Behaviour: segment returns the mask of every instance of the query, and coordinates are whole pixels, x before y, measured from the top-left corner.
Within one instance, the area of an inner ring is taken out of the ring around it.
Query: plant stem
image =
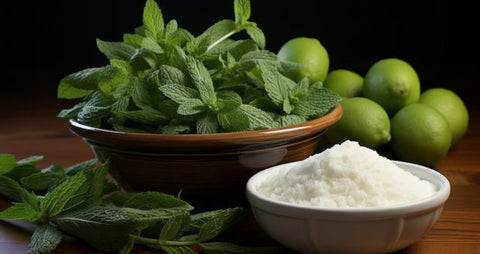
[[[231,36],[237,32],[237,30],[234,30],[230,32],[225,35],[213,43],[207,48],[207,52],[220,43]]]
[[[177,241],[163,240],[148,238],[130,234],[129,237],[134,240],[135,243],[141,244],[154,245],[173,246],[188,246],[198,243],[194,241]]]

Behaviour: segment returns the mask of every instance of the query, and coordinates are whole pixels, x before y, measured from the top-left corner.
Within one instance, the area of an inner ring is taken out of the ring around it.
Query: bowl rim
[[[262,195],[255,190],[254,186],[262,177],[270,172],[281,168],[293,166],[302,161],[298,161],[274,166],[261,171],[252,176],[248,181],[246,185],[246,196],[252,207],[256,209],[261,209],[277,215],[295,217],[308,218],[337,219],[340,215],[342,219],[355,220],[362,220],[370,218],[389,217],[409,214],[424,213],[434,210],[443,205],[450,195],[450,184],[447,178],[437,171],[424,166],[408,162],[391,160],[398,166],[407,171],[411,172],[407,167],[412,167],[429,175],[436,179],[438,183],[433,183],[439,189],[433,195],[419,200],[397,205],[381,207],[355,208],[328,208],[305,205],[294,204],[269,198]]]
[[[169,134],[147,133],[142,133],[124,132],[93,127],[80,123],[72,118],[69,121],[70,128],[76,133],[87,137],[96,134],[106,135],[119,138],[142,140],[154,140],[199,141],[197,140],[204,141],[211,140],[215,141],[226,140],[234,140],[252,138],[265,138],[273,135],[294,133],[304,131],[322,130],[339,120],[343,112],[340,102],[334,108],[324,115],[318,118],[298,124],[283,127],[239,132],[216,133],[212,134]],[[88,133],[91,135],[84,135]]]

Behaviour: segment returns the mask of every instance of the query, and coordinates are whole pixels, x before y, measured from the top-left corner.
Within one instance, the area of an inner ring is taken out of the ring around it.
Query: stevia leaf
[[[212,105],[216,101],[216,97],[213,85],[213,82],[207,69],[202,62],[195,58],[191,56],[186,56],[185,61],[186,59],[186,67],[190,78],[198,91],[203,102],[208,105]]]
[[[236,21],[237,25],[242,25],[246,23],[250,17],[251,13],[250,1],[248,0],[235,0],[234,3],[235,23]]]
[[[175,67],[167,65],[161,65],[159,68],[159,74],[158,72],[159,80],[159,81],[162,86],[165,85],[177,85],[186,86],[188,85],[187,78],[183,72],[179,69]],[[195,98],[199,98],[199,95],[198,97]]]
[[[65,174],[69,176],[72,176],[77,174],[81,172],[94,166],[98,161],[98,159],[90,159],[92,160],[85,161],[71,166],[65,169]]]
[[[133,34],[125,33],[123,36],[123,42],[133,46],[136,47],[140,47],[143,40],[144,36],[142,36],[138,34]]]
[[[216,133],[218,128],[218,126],[217,119],[215,115],[210,113],[207,113],[202,116],[196,121],[196,125],[197,133],[200,134],[209,134]]]
[[[242,111],[238,110],[233,110],[229,112],[217,115],[218,122],[223,129],[230,132],[246,130],[249,129],[249,120],[248,118]]]
[[[248,34],[257,45],[262,49],[264,49],[266,44],[266,41],[265,36],[261,29],[253,22],[248,22],[248,23],[245,27],[245,29]]]
[[[293,113],[298,115],[307,117],[312,116],[321,116],[325,114],[338,104],[342,98],[339,95],[333,92],[326,88],[320,88],[314,87],[309,89],[308,95],[300,101],[298,103],[293,111]]]
[[[203,112],[208,108],[206,106],[201,100],[197,99],[187,99],[189,100],[185,100],[182,104],[180,104],[177,110],[177,113],[181,115],[192,115],[197,114]]]
[[[190,217],[189,213],[185,212],[181,212],[183,213],[178,214],[166,221],[166,222],[162,228],[162,229],[159,236],[159,240],[170,240],[178,238],[182,232],[185,227],[189,225],[190,221]]]
[[[206,243],[201,243],[200,245],[206,254],[271,254],[292,253],[285,248],[280,246],[268,247],[256,247],[254,248],[241,246],[226,242],[210,242]]]
[[[3,174],[10,172],[16,165],[16,159],[14,155],[10,154],[0,154],[0,175]]]
[[[244,210],[240,208],[231,208],[227,209],[211,212],[210,216],[203,217],[204,223],[200,226],[198,236],[198,241],[201,242],[207,241],[212,239],[222,232],[228,229],[232,226],[240,221],[244,214]],[[192,217],[192,222],[194,219]]]
[[[277,122],[272,118],[272,116],[263,111],[262,110],[250,105],[247,104],[243,104],[239,106],[239,109],[248,117],[251,129],[259,129],[274,128],[279,127]]]
[[[36,208],[26,203],[15,203],[10,207],[0,212],[0,219],[22,220],[33,222],[39,219],[42,215]]]
[[[143,22],[146,32],[145,32],[147,36],[151,37],[153,39],[157,40],[161,38],[164,28],[164,24],[163,15],[157,3],[153,0],[147,0],[143,13]]]
[[[200,93],[194,89],[185,86],[171,85],[164,85],[159,88],[163,93],[166,96],[172,100],[179,104],[187,103],[190,100],[196,99],[199,100],[200,98]]]
[[[122,42],[109,42],[101,40],[97,38],[97,41],[96,39],[98,49],[109,59],[116,59],[128,61],[134,53],[135,51],[135,47],[134,47],[129,44]]]
[[[52,225],[48,224],[44,224],[46,225],[41,225],[36,228],[31,238],[30,242],[28,246],[28,254],[48,254],[53,252],[57,247],[60,243],[62,239],[62,233]]]
[[[160,54],[164,52],[161,46],[153,39],[149,37],[147,37],[142,40],[141,47],[149,50],[158,54]]]

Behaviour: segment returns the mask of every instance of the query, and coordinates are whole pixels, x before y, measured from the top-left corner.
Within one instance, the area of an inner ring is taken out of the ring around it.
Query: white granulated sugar
[[[418,200],[429,196],[436,192],[435,186],[431,183],[421,179],[395,165],[392,161],[379,155],[373,150],[361,146],[356,142],[346,141],[340,145],[336,145],[319,154],[314,155],[291,168],[280,171],[261,182],[256,186],[256,190],[263,195],[279,201],[304,205],[331,208],[358,208],[391,206]]]

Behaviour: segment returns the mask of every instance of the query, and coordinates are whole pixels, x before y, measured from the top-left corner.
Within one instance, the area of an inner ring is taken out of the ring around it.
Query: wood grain
[[[471,122],[466,136],[457,144],[453,147],[445,159],[435,168],[448,178],[452,185],[451,195],[439,220],[428,234],[419,242],[395,253],[400,254],[448,254],[453,253],[480,254],[480,111],[479,107],[469,107]],[[63,105],[52,104],[30,111],[34,106],[5,112],[4,119],[0,123],[0,153],[6,152],[15,154],[19,158],[39,154],[45,155],[45,159],[39,165],[46,166],[52,163],[57,163],[67,166],[93,157],[93,153],[85,142],[68,131],[66,121],[54,118],[56,114]],[[26,253],[28,243],[33,226],[23,222],[0,221],[0,254],[13,254]],[[247,223],[236,230],[230,236],[242,242],[255,244],[268,239],[250,217]],[[69,238],[60,245],[55,253],[75,254],[80,253],[105,253],[93,249],[81,241]],[[134,254],[158,253],[144,248],[136,248]],[[0,201],[0,207],[5,207],[5,201]]]

